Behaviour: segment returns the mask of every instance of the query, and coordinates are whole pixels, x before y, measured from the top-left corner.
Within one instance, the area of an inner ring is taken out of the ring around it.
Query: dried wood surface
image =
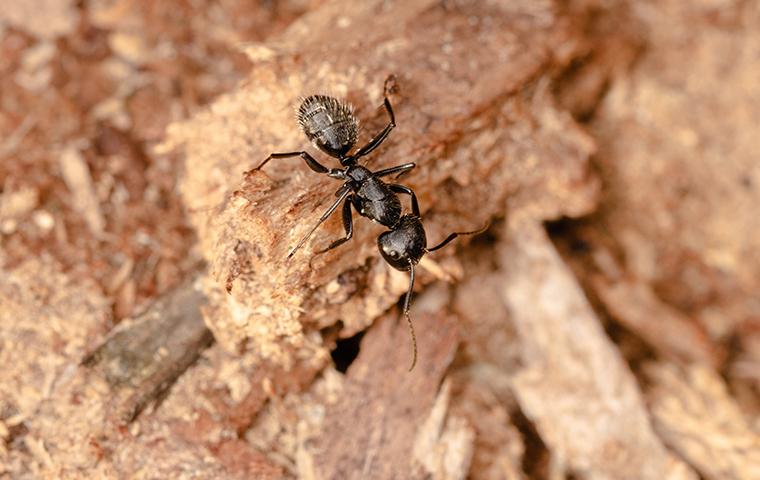
[[[27,470],[34,464],[14,446],[17,437],[25,444],[40,465],[51,465],[52,461],[44,449],[42,436],[22,434],[38,418],[40,406],[49,399],[61,377],[66,375],[74,364],[84,356],[87,350],[95,346],[94,340],[105,333],[110,326],[107,303],[92,283],[73,284],[55,265],[45,265],[32,259],[11,271],[5,272],[0,278],[0,362],[3,366],[0,370],[0,465],[0,475]]]

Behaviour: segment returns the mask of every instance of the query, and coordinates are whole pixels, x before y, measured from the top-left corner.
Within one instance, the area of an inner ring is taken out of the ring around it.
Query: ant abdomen
[[[304,99],[297,113],[297,119],[305,135],[321,150],[333,157],[342,158],[349,152],[356,142],[359,128],[359,124],[354,114],[351,105],[329,96],[321,95],[313,95]]]

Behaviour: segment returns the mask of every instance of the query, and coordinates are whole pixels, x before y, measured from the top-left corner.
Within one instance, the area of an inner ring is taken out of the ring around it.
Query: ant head
[[[349,104],[332,97],[323,95],[312,95],[304,99],[297,112],[297,119],[305,135],[323,152],[335,158],[343,159],[356,142],[359,129],[359,123],[353,112],[353,107]]]
[[[396,269],[402,271],[406,271],[410,270],[411,266],[418,263],[426,251],[426,238],[423,226],[419,218],[413,215],[404,215],[394,229],[383,233],[377,239],[379,251],[386,262]]]

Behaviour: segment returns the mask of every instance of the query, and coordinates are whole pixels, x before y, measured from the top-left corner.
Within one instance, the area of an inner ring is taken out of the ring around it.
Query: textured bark
[[[692,464],[706,479],[752,479],[760,477],[760,437],[750,426],[733,400],[729,395],[725,384],[711,369],[695,366],[681,368],[671,365],[650,365],[649,372],[654,385],[647,393],[651,406],[655,427],[666,443]]]
[[[397,324],[394,317],[386,317],[363,339],[361,353],[349,371],[338,400],[327,405],[324,422],[319,430],[312,431],[313,438],[307,443],[299,476],[303,478],[422,478],[436,473],[440,479],[446,471],[442,460],[447,457],[451,466],[450,478],[464,478],[469,466],[469,454],[457,455],[457,446],[450,446],[447,453],[443,423],[447,414],[445,390],[435,409],[436,392],[456,350],[457,342],[456,322],[453,316],[426,314],[418,317],[419,343],[425,347],[420,363],[412,373],[408,373],[408,356],[405,324]],[[448,437],[458,438],[464,450],[471,448],[471,440],[465,431],[448,432]]]
[[[599,106],[590,128],[599,142],[597,162],[605,190],[600,210],[579,232],[578,238],[590,248],[586,271],[595,273],[588,283],[612,315],[661,353],[672,358],[709,364],[719,368],[726,360],[724,340],[741,330],[743,339],[758,329],[756,293],[760,276],[760,242],[754,206],[760,201],[756,156],[757,138],[749,124],[760,115],[756,54],[760,46],[760,35],[755,27],[760,19],[759,6],[738,1],[684,3],[676,1],[638,2],[628,5],[625,16],[648,44],[635,65],[617,69],[616,80]],[[758,369],[757,357],[743,347],[740,354]]]

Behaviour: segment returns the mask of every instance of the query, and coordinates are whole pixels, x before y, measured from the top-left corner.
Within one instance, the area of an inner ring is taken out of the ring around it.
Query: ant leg
[[[414,265],[411,261],[409,262],[410,268],[410,279],[409,288],[406,294],[403,309],[403,313],[407,321],[412,341],[413,352],[412,361],[409,371],[413,370],[416,364],[417,358],[417,344],[416,337],[412,321],[409,313],[409,309],[414,283]]]
[[[322,254],[339,246],[351,239],[353,235],[353,229],[351,208],[352,200],[351,195],[345,199],[342,211],[342,219],[345,232],[345,236],[332,242],[328,247],[315,252],[316,255]]]
[[[289,158],[299,156],[304,160],[309,168],[315,172],[320,173],[328,173],[330,170],[325,167],[318,162],[308,153],[304,151],[298,152],[272,153],[258,166],[253,170],[259,170],[272,159],[278,159]]]
[[[404,174],[415,168],[416,164],[412,162],[392,167],[374,172],[373,176],[377,177],[381,177],[393,174],[398,172],[397,178],[401,177]]]
[[[384,89],[384,106],[389,118],[389,122],[383,130],[372,138],[369,142],[358,150],[353,156],[355,160],[370,153],[380,145],[386,138],[392,129],[396,126],[394,113],[390,101],[388,97],[390,93],[395,90],[395,75],[391,75],[385,80]]]
[[[320,218],[316,225],[306,234],[290,252],[287,257],[289,259],[293,256],[315,231],[337,208],[340,203],[344,201],[349,194],[351,190],[346,188],[345,190]],[[342,186],[340,190],[344,190]]]
[[[341,197],[345,192],[350,190],[351,188],[350,184],[346,181],[334,194],[336,198]]]
[[[411,200],[412,212],[416,217],[420,217],[420,212],[418,203],[416,195],[412,189],[403,185],[397,184],[389,184],[389,188],[396,193],[402,193],[407,194],[411,196]]]
[[[432,252],[439,249],[443,247],[459,236],[464,235],[474,235],[482,233],[486,231],[489,227],[491,223],[488,223],[479,229],[474,231],[460,232],[455,232],[451,234],[443,241],[437,245],[431,248],[426,249],[427,252]]]

